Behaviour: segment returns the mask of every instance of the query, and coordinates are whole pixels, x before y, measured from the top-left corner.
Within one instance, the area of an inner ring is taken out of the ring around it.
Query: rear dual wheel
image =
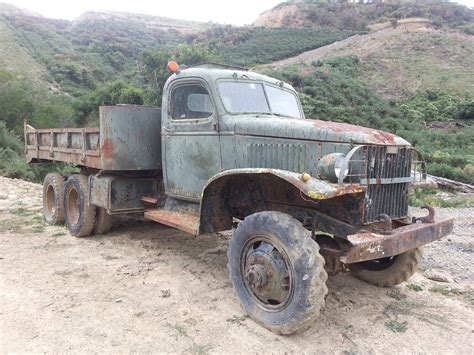
[[[46,223],[52,225],[58,225],[66,223],[71,235],[78,237],[85,237],[91,234],[105,234],[112,228],[113,217],[107,213],[106,209],[94,206],[89,203],[89,197],[88,176],[80,174],[72,175],[67,179],[59,173],[50,173],[45,177],[43,185],[43,216]]]
[[[59,225],[64,223],[64,186],[65,184],[63,176],[57,173],[50,173],[46,175],[43,184],[43,218],[46,223],[52,225]]]
[[[90,203],[89,198],[88,180],[87,176],[81,174],[77,174],[69,177],[65,185],[64,199],[65,211],[65,221],[71,235],[78,237],[85,237],[90,235],[94,228],[96,212],[96,207]]]

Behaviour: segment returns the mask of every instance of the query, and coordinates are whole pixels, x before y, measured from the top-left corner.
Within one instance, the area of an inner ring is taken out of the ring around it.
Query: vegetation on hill
[[[316,62],[309,66],[305,65],[289,67],[279,71],[268,70],[268,74],[289,82],[300,92],[305,113],[307,118],[345,122],[379,129],[395,133],[405,138],[421,151],[428,164],[428,173],[474,184],[474,98],[455,95],[446,91],[419,91],[416,95],[404,100],[396,101],[388,101],[379,96],[365,84],[357,78],[361,67],[360,59],[354,56],[332,58],[322,62]]]
[[[308,27],[322,27],[340,30],[348,30],[365,31],[370,24],[415,17],[428,18],[434,26],[439,28],[443,27],[457,29],[474,35],[474,18],[473,11],[467,7],[456,3],[435,0],[383,2],[370,4],[337,3],[321,0],[308,0],[296,3],[288,2],[282,3],[262,14],[255,23],[260,26],[285,27],[289,26]],[[296,11],[288,11],[290,7],[296,7]]]
[[[335,30],[327,28],[314,29],[306,28],[276,28],[248,27],[218,26],[218,25],[209,29],[196,39],[201,43],[204,43],[218,53],[224,62],[235,65],[246,66],[251,66],[257,64],[268,63],[277,60],[290,57],[311,49],[317,48],[346,38],[360,32],[352,31]]]
[[[300,6],[312,6],[316,13],[308,12],[313,25],[302,28],[265,28],[200,25],[133,15],[129,18],[125,14],[87,15],[74,22],[12,14],[0,15],[0,47],[4,53],[11,52],[17,65],[9,65],[7,58],[0,58],[0,175],[40,180],[47,170],[40,167],[28,167],[23,160],[22,133],[23,119],[36,127],[86,126],[97,124],[99,105],[125,103],[160,105],[163,84],[168,76],[165,64],[171,59],[190,65],[209,60],[237,65],[253,66],[296,55],[304,51],[342,40],[352,34],[364,31],[367,24],[411,16],[431,17],[439,27],[457,28],[466,32],[473,11],[453,4],[424,3],[420,5],[398,4],[363,5],[355,10],[361,16],[355,19],[346,10],[355,6],[350,4],[304,4]],[[369,73],[382,73],[394,77],[381,57],[374,63],[351,55],[350,50],[340,56],[276,70],[265,69],[269,73],[292,83],[300,93],[307,117],[353,123],[394,132],[406,138],[422,151],[427,159],[430,173],[474,184],[474,105],[469,77],[459,68],[466,65],[472,46],[464,41],[465,35],[459,35],[455,42],[450,36],[438,38],[442,42],[419,42],[420,46],[429,45],[431,50],[450,64],[450,69],[439,75],[454,75],[458,84],[432,86],[432,62],[425,60],[417,61],[424,50],[416,50],[416,43],[406,42],[412,55],[398,62],[394,53],[394,68],[407,59],[408,66],[422,74],[418,87],[404,95],[391,98],[379,95],[374,84],[383,76],[369,77]],[[395,80],[383,80],[389,91]],[[22,67],[36,69],[23,72]],[[393,53],[401,52],[394,47]]]

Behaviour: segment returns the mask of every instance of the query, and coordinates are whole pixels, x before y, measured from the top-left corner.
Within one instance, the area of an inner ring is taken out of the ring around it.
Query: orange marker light
[[[179,64],[175,61],[169,61],[167,65],[169,71],[173,73],[179,73],[180,69],[180,68]]]

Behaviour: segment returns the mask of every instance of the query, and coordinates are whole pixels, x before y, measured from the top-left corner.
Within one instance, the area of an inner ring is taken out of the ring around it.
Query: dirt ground
[[[0,298],[1,352],[82,352],[122,353],[129,352],[209,353],[246,352],[277,353],[290,352],[355,354],[360,353],[472,353],[474,338],[474,237],[474,209],[440,209],[437,214],[456,217],[455,231],[451,236],[426,247],[422,268],[410,281],[391,289],[370,286],[345,274],[340,274],[328,280],[329,293],[323,313],[310,329],[292,336],[278,336],[257,325],[245,315],[234,293],[226,272],[226,254],[228,235],[217,235],[194,238],[157,224],[134,221],[117,222],[109,235],[81,239],[69,236],[65,228],[46,226],[41,223],[41,186],[0,177],[0,243],[1,291]],[[424,276],[440,272],[449,282],[436,282]]]

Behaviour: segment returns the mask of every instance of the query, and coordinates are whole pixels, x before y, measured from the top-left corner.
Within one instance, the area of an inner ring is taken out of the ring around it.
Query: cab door
[[[164,172],[165,192],[171,197],[199,202],[206,180],[221,171],[221,156],[218,126],[218,117],[212,96],[206,83],[202,80],[185,78],[172,81],[169,87],[166,105],[163,110],[162,142],[164,154]]]

